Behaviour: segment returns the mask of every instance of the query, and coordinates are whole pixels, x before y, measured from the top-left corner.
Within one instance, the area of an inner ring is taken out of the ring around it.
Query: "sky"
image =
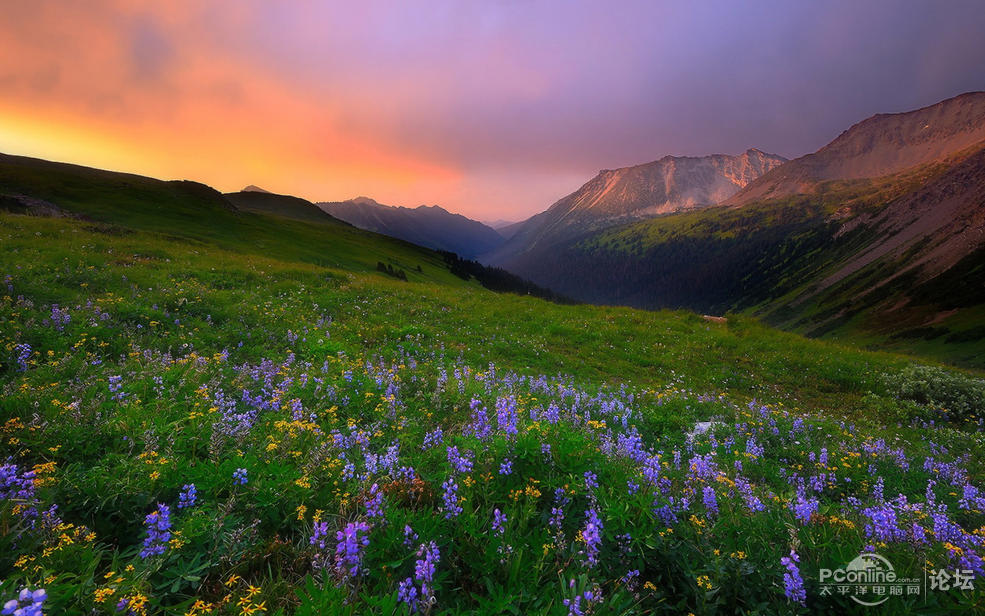
[[[793,158],[814,151],[871,114],[912,110],[964,92],[985,89],[985,16],[980,1],[676,1],[482,0],[380,1],[174,0],[150,2],[123,0],[5,1],[0,38],[0,151],[174,179],[195,179],[229,192],[251,184],[321,202],[366,195],[390,205],[438,204],[476,219],[521,220],[548,207],[604,169],[644,163],[668,155],[738,154],[751,147]]]

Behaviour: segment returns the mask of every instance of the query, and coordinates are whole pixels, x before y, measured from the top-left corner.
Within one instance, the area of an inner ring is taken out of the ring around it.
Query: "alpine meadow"
[[[571,3],[367,2],[365,6],[203,2],[139,8],[100,0],[87,7],[19,6],[0,31],[0,82],[9,93],[0,105],[0,411],[0,614],[18,616],[451,616],[460,614],[546,616],[985,614],[985,104],[981,7],[927,2],[774,6],[768,3]]]

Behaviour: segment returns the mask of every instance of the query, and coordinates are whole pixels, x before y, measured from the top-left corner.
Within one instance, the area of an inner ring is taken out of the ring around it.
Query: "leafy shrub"
[[[899,373],[885,375],[886,383],[890,393],[899,399],[912,401],[925,406],[945,411],[947,418],[955,421],[976,420],[985,415],[985,380],[974,378],[937,367],[913,365]]]

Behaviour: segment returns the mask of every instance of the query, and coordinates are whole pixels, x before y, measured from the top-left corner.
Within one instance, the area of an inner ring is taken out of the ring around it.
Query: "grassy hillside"
[[[879,550],[903,575],[922,576],[924,567],[983,570],[982,382],[961,373],[916,366],[905,357],[861,352],[767,328],[746,317],[713,323],[691,313],[558,305],[527,297],[494,294],[430,265],[428,253],[351,230],[310,226],[279,217],[237,213],[215,206],[200,225],[154,227],[152,212],[105,213],[111,224],[0,213],[0,599],[7,601],[22,587],[47,589],[47,613],[226,614],[694,614],[883,613],[838,597],[821,597],[818,569],[843,566],[864,550]],[[892,598],[884,613],[974,612],[983,592],[958,590]],[[425,267],[407,283],[368,270],[379,253]],[[697,421],[713,421],[710,431],[689,437]],[[67,209],[63,192],[50,197]]]
[[[89,227],[111,235],[124,235],[136,230],[147,230],[193,247],[217,246],[244,255],[265,255],[275,258],[341,268],[351,271],[373,271],[380,261],[405,271],[409,279],[458,284],[462,280],[451,274],[440,255],[406,242],[359,230],[318,211],[317,218],[299,219],[298,208],[279,209],[270,203],[296,205],[294,198],[275,195],[235,198],[249,201],[256,211],[239,210],[219,192],[202,184],[184,181],[166,182],[150,178],[16,156],[0,155],[0,193],[11,195],[28,195],[48,202],[91,223]],[[264,207],[256,206],[258,200]]]

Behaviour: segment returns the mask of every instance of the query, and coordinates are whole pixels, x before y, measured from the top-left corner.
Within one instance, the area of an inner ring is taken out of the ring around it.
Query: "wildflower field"
[[[440,271],[440,261],[399,252],[409,283],[369,271],[381,257],[367,233],[364,259],[328,266],[297,251],[288,233],[281,243],[218,245],[171,231],[4,214],[0,221],[0,602],[6,614],[552,614],[620,614],[977,613],[985,600],[982,381],[968,373],[923,365],[911,358],[858,351],[775,331],[742,316],[711,323],[694,314],[551,304],[537,299],[493,293]],[[890,597],[874,608],[822,588],[818,572],[844,566],[865,551],[890,560],[900,576],[923,578],[928,570],[972,571],[972,581]]]

